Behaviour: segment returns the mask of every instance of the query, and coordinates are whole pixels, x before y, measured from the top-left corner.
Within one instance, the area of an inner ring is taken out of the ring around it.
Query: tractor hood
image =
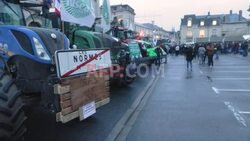
[[[21,26],[7,25],[0,25],[0,43],[3,43],[8,45],[8,51],[13,53],[11,53],[11,54],[24,56],[41,63],[49,64],[54,63],[54,55],[57,49],[58,50],[65,50],[69,49],[69,41],[67,37],[62,33],[56,30],[52,29],[38,28]]]
[[[32,30],[39,35],[40,39],[41,39],[48,51],[51,56],[54,56],[55,51],[58,50],[62,50],[66,49],[65,44],[65,37],[66,39],[65,35],[58,31],[52,29],[38,28],[31,27],[27,27],[27,28]]]

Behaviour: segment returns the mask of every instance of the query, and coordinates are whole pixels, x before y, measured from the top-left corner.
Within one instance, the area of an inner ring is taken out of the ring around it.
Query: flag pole
[[[65,26],[64,21],[61,20],[61,27],[62,33],[65,33],[65,29],[64,26],[64,24]]]

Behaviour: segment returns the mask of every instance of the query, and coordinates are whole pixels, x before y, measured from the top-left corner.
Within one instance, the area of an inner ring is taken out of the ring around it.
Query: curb
[[[119,135],[120,135],[124,128],[124,127],[129,121],[135,112],[138,107],[139,107],[147,93],[149,92],[151,88],[154,88],[154,85],[152,84],[156,83],[159,77],[157,76],[149,82],[145,88],[139,95],[135,100],[131,106],[125,113],[122,117],[116,124],[110,133],[105,140],[106,141],[115,141]]]

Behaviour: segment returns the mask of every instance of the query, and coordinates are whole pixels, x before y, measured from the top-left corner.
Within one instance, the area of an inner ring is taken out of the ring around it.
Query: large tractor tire
[[[126,76],[126,74],[124,74],[124,77],[120,78],[118,84],[118,86],[122,87],[126,86],[130,84],[134,81],[134,78],[129,78],[131,77]]]
[[[123,73],[123,77],[120,78],[119,81],[118,85],[123,87],[124,86],[130,85],[132,82],[133,84],[133,82],[135,78],[133,76],[132,78],[128,76],[127,77],[126,71],[126,69]],[[131,72],[129,73],[135,74],[136,72],[136,68],[133,68],[129,70]]]
[[[23,141],[24,139],[24,135],[26,131],[26,128],[24,124],[26,119],[26,117],[23,110],[23,103],[20,97],[21,93],[18,89],[14,82],[14,81],[11,76],[6,73],[2,70],[0,70],[0,141]]]

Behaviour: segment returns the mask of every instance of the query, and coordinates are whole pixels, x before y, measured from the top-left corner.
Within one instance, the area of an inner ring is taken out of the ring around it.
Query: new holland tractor
[[[42,104],[50,110],[59,110],[55,101],[55,95],[51,95],[50,92],[52,84],[57,83],[56,70],[53,59],[55,51],[68,49],[69,46],[69,42],[65,35],[57,31],[53,30],[38,28],[25,27],[25,21],[21,7],[18,1],[14,1],[0,0],[0,56],[1,60],[0,79],[0,141],[9,140],[21,140],[26,130],[25,123],[26,118],[23,107],[26,104],[25,101],[32,101],[35,97],[39,97]]]
[[[63,80],[58,77],[58,67],[56,67],[56,58],[55,53],[58,49],[64,53],[74,53],[74,50],[69,50],[70,44],[69,39],[62,33],[56,30],[52,29],[32,27],[26,27],[24,16],[22,9],[22,4],[17,0],[0,0],[0,71],[0,141],[13,141],[24,140],[24,135],[27,129],[26,130],[25,122],[27,118],[25,115],[24,106],[38,105],[50,112],[58,114],[56,120],[65,123],[75,118],[79,117],[83,119],[87,118],[84,114],[84,108],[80,108],[84,102],[81,98],[86,97],[84,94],[90,94],[88,97],[94,97],[90,99],[86,101],[94,101],[93,99],[98,97],[98,95],[92,95],[90,93],[83,92],[79,93],[82,89],[83,85],[79,85],[79,83],[87,85],[93,82],[100,84],[102,83],[95,80],[81,82],[88,78],[79,78],[73,77],[69,79],[66,79],[68,85],[61,85]],[[87,51],[79,51],[80,55],[79,54],[80,62],[84,55],[85,60],[88,59]],[[89,60],[95,60],[99,56],[94,54]],[[108,98],[106,101],[102,101],[102,104],[110,102]],[[100,91],[98,88],[99,96],[102,98]],[[103,53],[107,50],[98,50]],[[93,90],[87,90],[91,92],[95,90],[93,85]],[[77,70],[81,67],[77,66]],[[76,69],[70,72],[76,71]],[[71,90],[77,90],[72,92]],[[102,106],[101,104],[96,106]],[[77,56],[72,56],[76,58]]]

